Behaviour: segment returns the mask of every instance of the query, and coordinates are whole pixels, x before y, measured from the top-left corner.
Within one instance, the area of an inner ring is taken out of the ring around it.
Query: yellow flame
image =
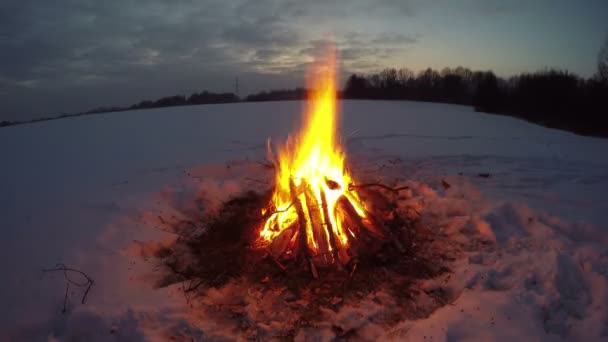
[[[339,120],[336,103],[337,92],[336,83],[336,54],[334,46],[329,46],[327,53],[315,66],[309,74],[307,79],[309,88],[308,102],[303,115],[304,129],[295,137],[290,137],[285,145],[278,152],[278,171],[276,177],[275,190],[272,197],[272,206],[276,209],[265,222],[260,235],[263,240],[270,242],[282,232],[298,221],[298,217],[290,190],[290,184],[292,180],[297,187],[306,185],[314,195],[317,204],[322,204],[322,191],[325,196],[329,214],[327,218],[320,209],[321,219],[325,222],[330,221],[333,234],[339,247],[346,247],[353,232],[344,226],[341,213],[335,211],[337,202],[342,195],[349,200],[359,215],[365,217],[363,207],[356,193],[349,190],[349,185],[354,182],[345,168],[345,156],[338,143],[336,134]],[[306,228],[308,248],[314,252],[318,252],[319,244],[315,237],[310,219]],[[313,209],[308,207],[304,192],[297,197],[308,217]],[[329,246],[330,233],[324,225],[323,238],[328,240],[325,245]],[[264,212],[272,209],[266,208]]]

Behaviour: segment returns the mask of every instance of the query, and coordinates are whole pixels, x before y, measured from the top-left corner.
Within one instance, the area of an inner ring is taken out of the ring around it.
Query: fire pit
[[[162,225],[180,236],[175,242],[158,249],[155,255],[167,269],[158,286],[180,283],[184,293],[190,299],[194,295],[202,299],[200,309],[215,318],[223,311],[230,317],[242,314],[252,300],[259,301],[254,307],[269,306],[264,312],[273,312],[274,318],[248,317],[247,330],[262,320],[284,320],[293,324],[286,334],[292,337],[302,327],[322,317],[321,313],[328,307],[336,310],[345,303],[361,302],[381,293],[390,293],[386,319],[389,325],[405,318],[425,317],[438,307],[448,304],[456,294],[443,290],[441,286],[432,286],[423,290],[416,283],[423,280],[436,278],[449,272],[449,263],[459,252],[459,247],[425,225],[420,213],[424,208],[424,201],[412,201],[412,197],[424,192],[414,186],[401,184],[389,185],[378,181],[358,182],[346,166],[346,157],[337,137],[336,80],[335,51],[331,48],[309,78],[310,90],[301,132],[288,138],[285,144],[274,149],[267,145],[272,165],[258,166],[259,172],[271,175],[270,186],[261,191],[246,191],[227,200],[214,212],[191,210],[181,219],[160,218]],[[209,290],[215,291],[211,297],[206,296]]]

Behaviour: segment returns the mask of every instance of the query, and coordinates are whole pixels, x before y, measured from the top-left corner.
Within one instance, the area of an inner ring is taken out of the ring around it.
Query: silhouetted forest
[[[250,102],[273,101],[279,101],[298,100],[305,99],[306,95],[306,89],[302,88],[296,88],[294,89],[276,90],[259,92],[259,93],[248,95],[245,99],[245,101]]]
[[[130,110],[154,108],[177,106],[190,105],[210,104],[214,104],[238,102],[239,98],[233,93],[213,93],[204,91],[199,93],[194,93],[188,97],[181,95],[177,95],[164,97],[154,101],[150,101],[146,100],[126,108],[126,110]]]
[[[199,93],[194,93],[188,97],[181,95],[177,95],[165,97],[155,100],[145,100],[133,105],[126,107],[100,107],[84,112],[72,114],[62,114],[58,116],[38,118],[26,121],[0,121],[0,127],[16,125],[21,124],[38,122],[70,117],[74,117],[86,115],[105,113],[155,108],[192,105],[229,103],[241,101],[234,93],[213,93],[204,91]]]
[[[80,114],[88,114],[133,110],[168,107],[207,104],[214,104],[238,102],[239,98],[234,93],[213,93],[206,91],[198,93],[194,93],[188,97],[181,95],[176,95],[164,97],[156,100],[144,100],[136,104],[126,107],[100,107]]]
[[[550,69],[504,78],[496,76],[492,71],[473,71],[464,67],[446,68],[440,71],[429,68],[418,73],[405,69],[386,69],[379,73],[367,75],[353,74],[347,79],[344,89],[338,96],[347,99],[397,100],[423,101],[467,105],[472,106],[478,111],[514,116],[542,125],[571,131],[581,134],[608,137],[608,37],[598,53],[597,74],[591,78],[585,79],[567,71]],[[263,101],[296,100],[304,99],[306,90],[298,88],[291,90],[277,90],[248,96],[245,101]]]
[[[459,67],[454,69],[446,68],[440,72],[429,68],[417,74],[405,69],[387,69],[377,74],[367,75],[351,75],[347,80],[343,94],[345,99],[377,99],[423,101],[469,105],[479,111],[516,116],[542,125],[569,130],[582,134],[608,136],[608,82],[600,77],[584,79],[566,71],[552,69],[505,78],[498,77],[491,71],[481,72]]]

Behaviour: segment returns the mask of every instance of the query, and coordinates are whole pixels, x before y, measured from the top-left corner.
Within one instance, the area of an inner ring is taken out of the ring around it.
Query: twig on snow
[[[94,280],[82,271],[72,268],[67,267],[64,263],[58,263],[55,268],[41,270],[44,272],[51,272],[62,271],[66,282],[66,287],[62,312],[64,314],[67,310],[67,305],[68,295],[70,284],[81,288],[86,287],[85,291],[81,300],[81,304],[85,304],[86,298],[90,290],[94,283]],[[71,278],[70,275],[72,273],[77,273],[81,275],[85,278],[86,282],[79,282]]]

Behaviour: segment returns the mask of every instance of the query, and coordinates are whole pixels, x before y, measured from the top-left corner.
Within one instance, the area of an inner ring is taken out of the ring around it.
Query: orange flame
[[[315,255],[332,251],[332,245],[336,248],[346,248],[353,237],[353,233],[343,220],[343,215],[337,208],[337,203],[340,198],[347,199],[361,218],[365,217],[364,207],[356,193],[349,190],[349,185],[353,184],[353,179],[345,168],[345,156],[339,145],[337,137],[338,116],[336,102],[336,54],[334,46],[330,46],[326,54],[309,73],[307,78],[309,89],[308,101],[303,116],[304,129],[295,137],[290,136],[287,142],[278,152],[278,171],[271,205],[262,212],[271,214],[264,223],[260,236],[262,242],[270,243],[283,231],[298,223],[298,215],[294,202],[292,183],[298,188],[304,187],[308,189],[308,197],[315,197],[306,199],[307,193],[303,190],[297,194],[297,200],[301,203],[304,213],[311,218],[307,222],[306,239],[309,250]],[[312,207],[310,203],[326,204],[327,210],[319,210]],[[322,222],[318,228],[314,226],[313,214],[318,216]]]

